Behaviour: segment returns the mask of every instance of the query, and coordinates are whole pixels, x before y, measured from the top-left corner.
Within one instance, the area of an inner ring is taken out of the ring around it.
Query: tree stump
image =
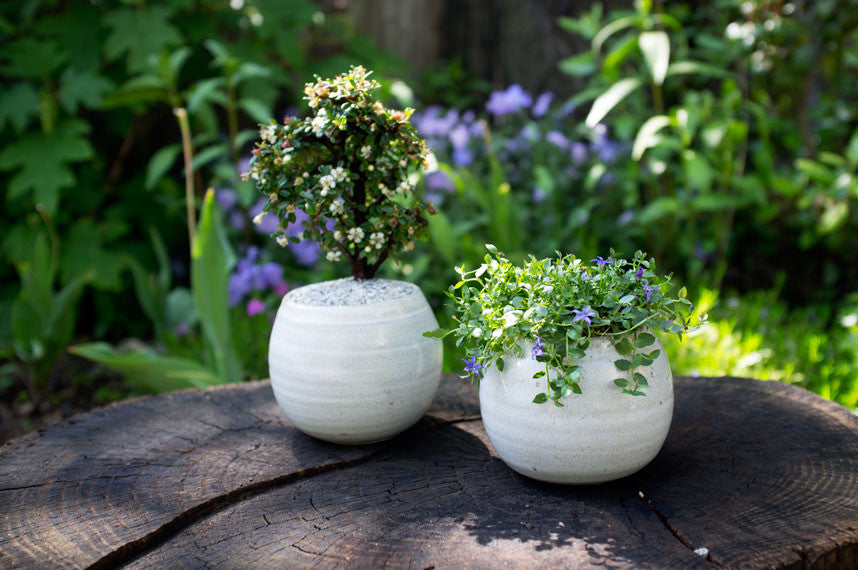
[[[535,482],[512,472],[495,455],[480,422],[475,386],[446,376],[432,409],[416,426],[389,442],[357,447],[330,445],[301,434],[282,417],[267,382],[232,385],[204,391],[186,391],[128,401],[86,413],[7,443],[0,450],[0,567],[295,567],[324,566],[439,568],[519,566],[532,567],[791,567],[858,567],[858,416],[802,389],[773,382],[728,378],[675,378],[676,402],[674,421],[663,450],[645,470],[616,482],[595,486],[562,486]]]

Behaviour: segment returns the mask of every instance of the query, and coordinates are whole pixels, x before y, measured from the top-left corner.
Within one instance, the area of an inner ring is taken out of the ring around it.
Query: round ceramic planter
[[[655,457],[664,443],[671,423],[674,403],[672,373],[660,342],[644,350],[660,349],[661,353],[651,366],[637,369],[648,379],[649,387],[644,389],[646,396],[632,396],[624,393],[612,380],[628,375],[615,368],[614,361],[622,358],[606,337],[594,337],[585,355],[575,363],[583,367],[579,385],[583,394],[573,394],[562,400],[564,407],[557,407],[550,401],[539,405],[532,402],[535,395],[546,390],[545,378],[533,379],[533,374],[544,369],[544,364],[528,358],[506,357],[503,373],[492,367],[486,371],[479,390],[481,412],[486,432],[498,455],[513,470],[531,478],[556,483],[579,484],[599,483],[624,477],[641,469]]]
[[[420,419],[430,406],[439,385],[442,365],[442,345],[440,341],[421,336],[423,332],[437,328],[438,324],[423,294],[415,285],[393,282],[410,290],[402,297],[378,302],[324,306],[304,304],[301,299],[305,290],[325,284],[312,285],[292,291],[283,298],[275,320],[269,346],[269,366],[272,387],[277,401],[287,418],[302,431],[316,438],[340,444],[364,444],[388,439],[410,427]]]

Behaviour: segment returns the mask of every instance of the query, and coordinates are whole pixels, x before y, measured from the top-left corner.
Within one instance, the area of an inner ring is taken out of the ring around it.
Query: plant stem
[[[193,155],[193,149],[191,139],[190,127],[186,109],[177,106],[173,111],[178,121],[181,133],[185,171],[185,189],[186,211],[189,241],[189,249],[193,246],[194,237],[196,232],[195,207],[195,197],[192,165]]]

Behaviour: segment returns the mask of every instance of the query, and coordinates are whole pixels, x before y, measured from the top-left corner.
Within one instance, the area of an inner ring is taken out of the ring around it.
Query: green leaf
[[[442,211],[438,211],[436,214],[428,217],[428,231],[430,240],[435,251],[439,253],[444,261],[446,265],[454,265],[457,260],[457,242],[451,225],[448,216]]]
[[[164,147],[159,150],[153,155],[148,164],[146,169],[145,188],[152,189],[164,176],[173,165],[176,159],[183,149],[180,144],[172,144]]]
[[[114,84],[106,78],[91,71],[78,71],[72,68],[67,68],[60,78],[60,89],[58,97],[60,104],[68,113],[73,114],[81,107],[92,109],[97,108],[101,103],[105,95],[114,89]]]
[[[603,62],[603,73],[610,74],[620,66],[635,50],[637,46],[637,40],[633,35],[618,44],[608,53]]]
[[[57,69],[66,62],[68,56],[67,51],[54,41],[42,38],[37,40],[31,37],[26,37],[5,46],[0,54],[0,58],[7,60],[3,66],[3,76],[30,79],[48,79],[52,77]]]
[[[574,383],[570,385],[572,392],[576,394],[582,394],[582,391],[579,384],[578,383]]]
[[[634,160],[639,161],[647,149],[657,146],[663,138],[657,134],[660,130],[670,125],[670,118],[663,115],[657,115],[650,118],[642,125],[637,134],[633,145],[632,156]]]
[[[835,175],[828,167],[818,162],[808,159],[800,158],[795,161],[795,165],[798,170],[805,174],[814,181],[827,185],[833,183]]]
[[[633,346],[628,338],[624,338],[616,344],[615,348],[619,354],[623,355],[627,355],[633,351]]]
[[[488,243],[486,245],[485,243],[485,248],[491,253],[497,256],[498,252],[498,251],[497,247],[492,244]]]
[[[429,331],[424,332],[422,336],[429,338],[442,339],[448,335],[453,331],[442,328],[439,328]]]
[[[75,179],[68,165],[81,161],[87,160],[93,156],[93,150],[86,137],[90,130],[89,124],[79,120],[65,120],[49,133],[40,132],[31,132],[9,145],[0,152],[0,171],[18,170],[7,187],[7,199],[16,199],[32,190],[34,202],[43,204],[51,215],[55,214],[59,199],[59,190],[74,185]]]
[[[17,133],[21,133],[32,120],[39,117],[40,107],[40,100],[38,91],[29,83],[21,82],[1,91],[0,96],[0,130],[7,123],[11,125]]]
[[[669,38],[666,32],[662,31],[649,31],[641,33],[638,39],[638,44],[650,71],[650,75],[652,80],[655,85],[662,85],[667,72],[670,58],[670,45]]]
[[[653,360],[654,360],[660,355],[661,351],[660,349],[657,349],[652,351],[646,355],[648,359]]]
[[[151,54],[160,54],[181,43],[182,37],[179,31],[170,22],[172,11],[165,7],[153,6],[140,9],[123,8],[115,10],[104,16],[104,21],[110,29],[105,45],[105,55],[110,62],[125,56],[128,69],[132,71],[143,71],[147,66],[147,60]]]
[[[545,370],[540,370],[533,375],[532,378],[537,379],[544,377],[546,373]]]
[[[648,333],[641,333],[637,338],[635,344],[636,348],[643,348],[651,345],[657,340],[652,334]]]
[[[204,388],[220,384],[220,379],[210,370],[190,359],[159,355],[151,351],[118,352],[106,343],[98,342],[70,347],[68,352],[102,364],[122,374],[129,380],[156,392],[171,391],[191,387]]]
[[[76,222],[66,234],[62,242],[61,255],[59,267],[61,280],[66,283],[71,281],[78,275],[89,272],[92,276],[92,285],[98,289],[116,291],[120,290],[122,286],[121,274],[123,269],[123,265],[118,255],[105,247],[103,235],[105,222],[97,223],[90,219],[83,219]]]
[[[264,79],[271,76],[271,70],[260,64],[252,62],[243,62],[238,68],[236,72],[230,78],[231,83],[235,86],[248,79],[255,79],[253,78]]]
[[[649,385],[644,375],[639,372],[634,372],[633,375],[633,379],[637,382],[639,386],[645,387]]]
[[[628,386],[629,382],[628,379],[624,378],[617,378],[612,381],[619,387],[624,387]]]
[[[637,16],[628,16],[619,18],[605,25],[593,38],[591,47],[594,53],[598,54],[601,50],[604,43],[614,34],[622,30],[639,24],[640,20]]]
[[[503,372],[505,365],[504,359],[499,357],[496,361],[497,370]]]
[[[586,354],[585,351],[580,349],[576,347],[570,347],[568,351],[568,356],[573,359],[576,360],[583,358]]]
[[[616,82],[595,100],[587,117],[585,123],[589,128],[593,128],[615,107],[631,93],[642,85],[642,81],[637,78],[626,78]]]
[[[702,154],[688,149],[682,153],[682,161],[686,179],[690,187],[696,189],[705,194],[710,192],[715,173],[708,161]]]
[[[532,403],[541,404],[547,401],[548,399],[548,395],[544,393],[539,393],[541,394],[538,394],[533,398]]]
[[[624,359],[621,359],[614,361],[616,368],[622,371],[626,371],[630,369],[631,367],[631,362],[628,360]]]
[[[204,199],[199,224],[193,243],[191,261],[191,279],[193,296],[202,327],[213,357],[218,377],[224,382],[236,382],[241,380],[240,363],[232,342],[227,291],[230,272],[235,262],[235,257],[227,240],[215,203],[213,189],[208,189]]]
[[[659,197],[651,202],[641,211],[637,217],[637,222],[642,225],[650,224],[659,220],[666,216],[671,215],[677,212],[679,207],[679,203],[675,198],[669,197]]]
[[[267,105],[256,99],[250,98],[244,98],[238,101],[238,106],[257,122],[263,123],[268,121],[271,116],[271,111]]]
[[[596,70],[596,59],[592,51],[588,51],[580,54],[563,59],[559,62],[558,67],[561,72],[577,77],[588,76]]]
[[[619,299],[619,304],[624,305],[630,303],[635,299],[635,295],[629,294],[628,294]]]
[[[192,113],[196,112],[201,104],[211,100],[226,101],[226,95],[222,90],[225,85],[225,80],[219,77],[203,80],[195,83],[187,95],[187,105],[188,111]]]
[[[677,61],[668,66],[665,76],[669,77],[682,74],[701,75],[717,77],[729,77],[730,73],[722,68],[707,64],[691,61]]]

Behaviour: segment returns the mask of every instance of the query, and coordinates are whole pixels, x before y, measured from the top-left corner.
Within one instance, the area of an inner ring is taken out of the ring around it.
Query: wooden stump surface
[[[455,377],[445,377],[432,409],[415,427],[389,442],[357,447],[330,445],[303,435],[283,418],[266,381],[169,394],[114,404],[18,438],[0,448],[0,567],[101,567],[167,568],[220,566],[228,568],[361,567],[429,568],[566,567],[858,567],[858,416],[802,389],[777,383],[733,378],[675,379],[676,407],[670,434],[659,456],[641,472],[616,482],[595,486],[565,486],[539,483],[515,474],[496,457],[481,424],[475,387]]]

